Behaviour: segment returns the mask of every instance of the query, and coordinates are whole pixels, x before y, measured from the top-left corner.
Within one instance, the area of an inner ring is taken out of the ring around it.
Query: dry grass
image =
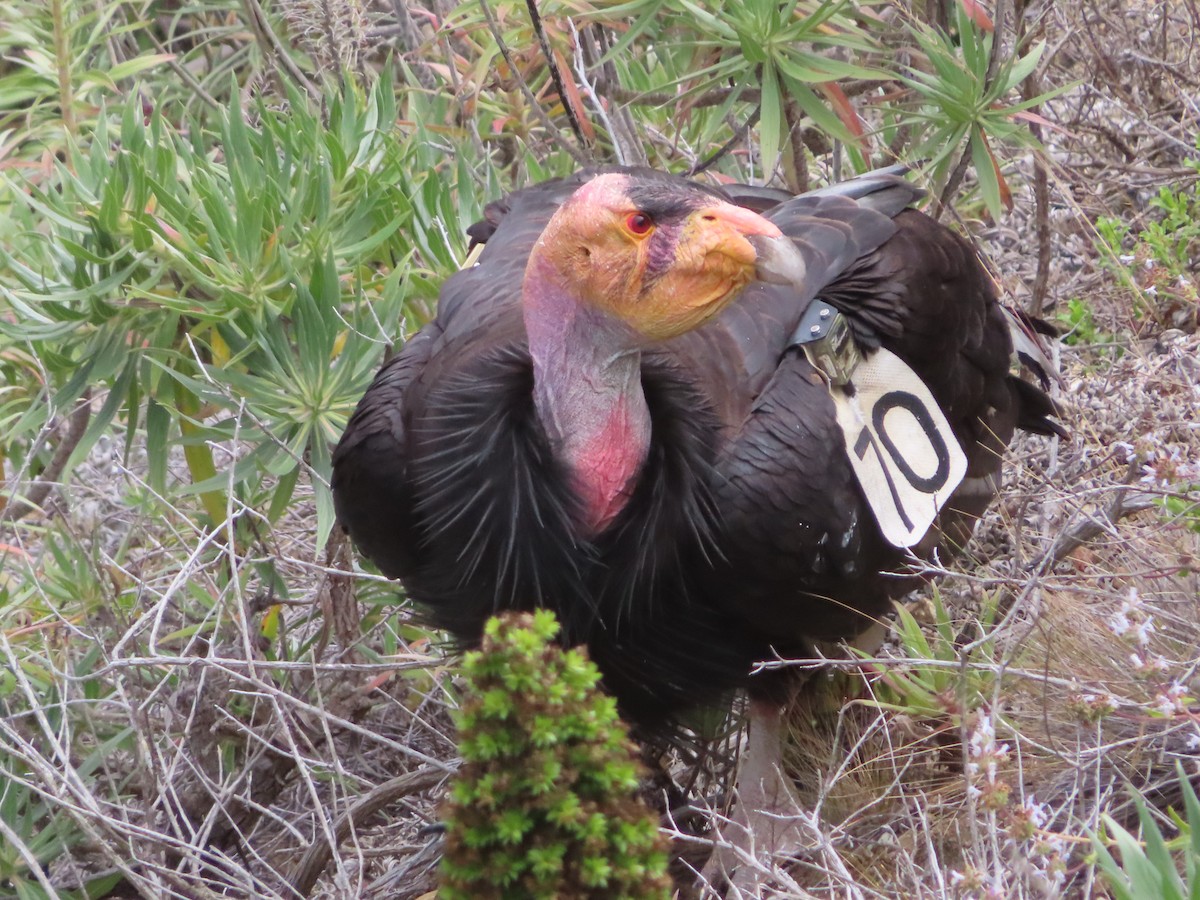
[[[1043,114],[1062,126],[1044,135],[1052,147],[1049,306],[1084,296],[1120,347],[1065,346],[1061,360],[1070,442],[1020,441],[1006,495],[984,524],[970,554],[941,575],[940,590],[958,636],[957,661],[941,668],[957,680],[942,709],[900,712],[875,707],[885,672],[937,670],[893,639],[862,672],[852,666],[804,699],[794,718],[794,773],[813,814],[814,851],[778,875],[780,897],[1097,896],[1103,891],[1085,854],[1102,812],[1130,822],[1129,785],[1164,809],[1172,802],[1175,760],[1196,776],[1200,730],[1192,706],[1200,657],[1200,534],[1165,516],[1157,501],[1200,481],[1200,347],[1194,318],[1132,314],[1147,303],[1116,282],[1093,247],[1097,214],[1145,222],[1151,193],[1194,173],[1182,166],[1200,132],[1200,15],[1190,1],[1053,5],[1037,15],[1056,54],[1046,79],[1081,82]],[[5,615],[0,644],[6,668],[0,688],[13,715],[0,723],[0,746],[9,761],[9,789],[43,796],[82,838],[45,875],[60,891],[108,869],[124,877],[117,896],[294,898],[305,891],[322,898],[416,898],[433,889],[438,848],[437,799],[455,763],[453,665],[391,605],[393,587],[361,574],[353,579],[369,625],[365,639],[348,646],[334,618],[348,609],[347,575],[312,551],[313,509],[302,502],[274,529],[263,523],[248,556],[228,534],[204,534],[179,511],[139,520],[126,494],[145,491],[144,474],[111,442],[100,445],[46,515],[3,526],[0,589],[32,591],[38,602]],[[1034,204],[1018,194],[1015,214],[981,238],[1013,299],[1022,300],[1036,276]],[[62,597],[95,596],[87,619],[61,616]],[[277,605],[290,633],[264,633],[258,622]],[[707,759],[701,784],[721,782],[729,761]],[[998,604],[999,619],[980,646],[979,614]],[[692,771],[677,760],[669,775],[683,785]],[[910,603],[918,618],[931,619],[925,596]]]

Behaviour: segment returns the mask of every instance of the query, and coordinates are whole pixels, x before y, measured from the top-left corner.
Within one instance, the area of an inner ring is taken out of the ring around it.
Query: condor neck
[[[524,316],[534,373],[534,408],[555,455],[565,464],[581,506],[580,535],[591,538],[603,531],[626,505],[647,454],[650,440],[650,417],[641,383],[641,353],[636,335],[626,325],[572,297],[555,271],[534,261],[525,279]]]

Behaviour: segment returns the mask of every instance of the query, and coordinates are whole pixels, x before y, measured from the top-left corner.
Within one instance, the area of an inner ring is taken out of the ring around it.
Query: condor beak
[[[745,237],[749,238],[758,236],[773,237],[782,236],[779,228],[773,223],[759,214],[728,202],[720,201],[702,209],[694,215],[703,220],[721,222]]]
[[[806,270],[804,258],[792,240],[784,235],[776,225],[758,213],[729,203],[721,202],[701,210],[695,218],[724,226],[748,242],[753,249],[756,279],[769,283],[799,287],[804,281]]]
[[[761,234],[748,238],[756,251],[756,276],[760,281],[799,288],[804,284],[806,273],[806,266],[804,258],[794,242],[779,232],[776,236]]]
[[[705,235],[702,245],[731,259],[737,265],[749,269],[755,266],[758,254],[753,241],[762,238],[777,238],[782,236],[778,227],[767,219],[752,211],[724,201],[716,201],[697,210],[689,216],[686,234],[695,235]]]

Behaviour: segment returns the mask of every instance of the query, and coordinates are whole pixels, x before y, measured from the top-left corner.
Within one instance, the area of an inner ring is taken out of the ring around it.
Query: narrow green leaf
[[[177,407],[181,415],[179,423],[183,438],[183,448],[185,459],[193,484],[200,484],[217,486],[217,471],[211,450],[202,437],[201,428],[195,419],[200,409],[200,404],[195,394],[187,389],[180,379],[176,384],[175,394]],[[211,490],[206,488],[200,491],[202,505],[213,526],[220,525],[226,518],[226,499],[223,491]]]
[[[267,520],[275,524],[288,509],[300,474],[300,465],[293,465],[290,471],[284,474],[279,480],[272,494],[271,502],[267,512]],[[318,542],[317,546],[324,546]]]
[[[769,60],[763,64],[761,79],[760,112],[760,147],[763,182],[768,184],[778,165],[782,130],[785,119],[782,106],[783,100],[773,61]]]
[[[1092,839],[1093,847],[1096,853],[1098,863],[1108,885],[1114,895],[1114,900],[1139,900],[1130,892],[1128,879],[1108,848],[1098,835],[1093,834]],[[1105,816],[1105,830],[1111,833],[1111,829],[1108,825],[1109,817]]]
[[[64,471],[69,473],[74,470],[93,448],[101,435],[107,432],[113,420],[126,401],[130,386],[137,369],[136,357],[130,357],[128,362],[114,383],[99,411],[93,415],[82,438],[71,453]]]
[[[140,56],[118,63],[107,70],[107,76],[114,82],[133,76],[158,66],[174,58],[174,54],[167,54],[148,54]]]
[[[988,150],[981,131],[974,129],[971,134],[970,145],[972,160],[980,186],[980,192],[994,221],[999,222],[1002,215],[1001,194],[999,182],[992,157]]]
[[[1142,846],[1134,836],[1109,817],[1105,816],[1106,824],[1113,836],[1121,855],[1121,868],[1126,876],[1134,896],[1140,900],[1152,897],[1167,900],[1166,889],[1162,875],[1149,861]]]
[[[151,488],[161,495],[165,494],[169,455],[169,430],[171,418],[168,409],[151,397],[147,402],[145,423],[146,435],[146,447],[148,462],[148,482]]]
[[[1020,57],[1008,67],[1005,80],[1006,92],[1017,87],[1035,71],[1045,48],[1045,43],[1039,42],[1032,47],[1024,56]]]
[[[1140,796],[1135,796],[1134,801],[1137,809],[1147,859],[1160,875],[1164,883],[1165,893],[1165,900],[1183,900],[1178,877],[1171,854],[1157,822],[1144,801]]]
[[[317,523],[315,546],[323,548],[326,544],[336,519],[332,496],[329,485],[329,481],[332,471],[330,447],[318,437],[310,446],[312,467],[314,474],[312,485],[317,511]]]

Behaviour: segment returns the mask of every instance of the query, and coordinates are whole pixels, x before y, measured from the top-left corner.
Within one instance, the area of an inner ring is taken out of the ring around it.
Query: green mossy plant
[[[563,650],[553,642],[560,628],[550,612],[492,618],[486,629],[482,649],[468,654],[462,668],[468,685],[458,722],[463,765],[446,806],[447,833],[439,900],[483,900],[487,898],[669,898],[666,843],[649,808],[635,796],[640,772],[634,750],[612,700],[598,691],[599,671],[581,650]]]

